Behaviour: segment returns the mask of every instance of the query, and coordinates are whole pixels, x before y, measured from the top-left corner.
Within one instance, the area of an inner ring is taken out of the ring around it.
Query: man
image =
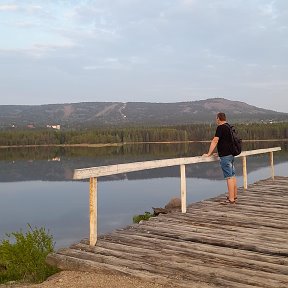
[[[224,177],[227,181],[228,193],[227,200],[222,204],[234,204],[237,199],[237,186],[235,172],[234,161],[234,157],[231,153],[232,139],[229,125],[226,121],[226,117],[225,113],[221,112],[217,114],[216,122],[218,126],[214,137],[211,142],[209,150],[207,154],[203,154],[203,156],[207,157],[211,156],[216,146],[218,151],[218,155],[220,158],[220,165],[223,171]]]

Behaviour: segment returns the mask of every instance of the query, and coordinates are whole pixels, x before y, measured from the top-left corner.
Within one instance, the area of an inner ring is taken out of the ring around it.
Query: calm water
[[[0,149],[0,238],[3,239],[7,233],[21,229],[25,230],[28,222],[33,226],[45,226],[53,235],[57,247],[63,247],[87,237],[89,233],[89,183],[85,181],[71,181],[73,169],[79,168],[154,159],[195,156],[202,155],[208,148],[208,144],[198,144],[187,145],[156,144],[103,148],[75,148],[65,149],[61,148],[31,149]],[[179,197],[180,189],[179,167],[150,170],[101,178],[98,185],[99,233],[105,233],[132,223],[132,216],[148,211],[152,212],[152,207],[163,207],[172,197]],[[210,163],[190,165],[186,167],[187,181],[187,197],[188,203],[194,202],[209,198],[226,192],[226,184],[224,180],[218,163]],[[275,153],[275,175],[288,176],[288,155],[287,142],[276,142],[272,143],[260,142],[247,145],[244,150],[281,146],[283,151]],[[269,156],[248,157],[248,183],[252,183],[258,180],[270,177]],[[241,163],[239,159],[236,164],[239,187],[243,183]]]

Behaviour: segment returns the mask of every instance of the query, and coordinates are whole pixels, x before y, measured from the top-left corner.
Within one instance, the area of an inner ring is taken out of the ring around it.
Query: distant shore
[[[212,141],[210,140],[194,140],[192,141],[171,141],[149,142],[134,142],[114,143],[110,143],[90,144],[86,143],[78,144],[53,144],[31,145],[22,145],[0,146],[0,148],[4,149],[11,148],[18,148],[49,147],[68,147],[66,148],[73,147],[93,148],[112,147],[118,147],[126,145],[148,144],[175,144],[196,143],[209,143]],[[284,139],[271,139],[247,140],[243,140],[243,142],[271,142],[288,141],[287,137]]]

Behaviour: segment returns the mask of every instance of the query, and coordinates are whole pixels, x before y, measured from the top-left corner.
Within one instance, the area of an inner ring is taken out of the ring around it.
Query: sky
[[[33,105],[55,103],[66,103],[104,101],[127,102],[171,102],[192,101],[218,97],[245,102],[260,107],[288,113],[288,0],[96,0],[42,0],[0,0],[0,105]]]

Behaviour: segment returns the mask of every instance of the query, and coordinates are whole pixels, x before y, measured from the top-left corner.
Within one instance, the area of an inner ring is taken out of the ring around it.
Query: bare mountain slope
[[[67,128],[75,127],[113,125],[132,125],[136,124],[147,125],[156,125],[179,124],[207,122],[214,121],[216,112],[222,111],[226,113],[232,122],[247,121],[253,122],[274,120],[275,121],[288,121],[288,113],[281,113],[252,106],[242,102],[229,100],[221,98],[210,99],[197,101],[172,103],[156,103],[134,102],[123,103],[119,102],[91,102],[43,105],[34,106],[18,105],[0,105],[0,127],[7,127],[13,125],[18,126],[25,126],[32,123],[35,127],[44,127],[47,125],[59,124]]]

